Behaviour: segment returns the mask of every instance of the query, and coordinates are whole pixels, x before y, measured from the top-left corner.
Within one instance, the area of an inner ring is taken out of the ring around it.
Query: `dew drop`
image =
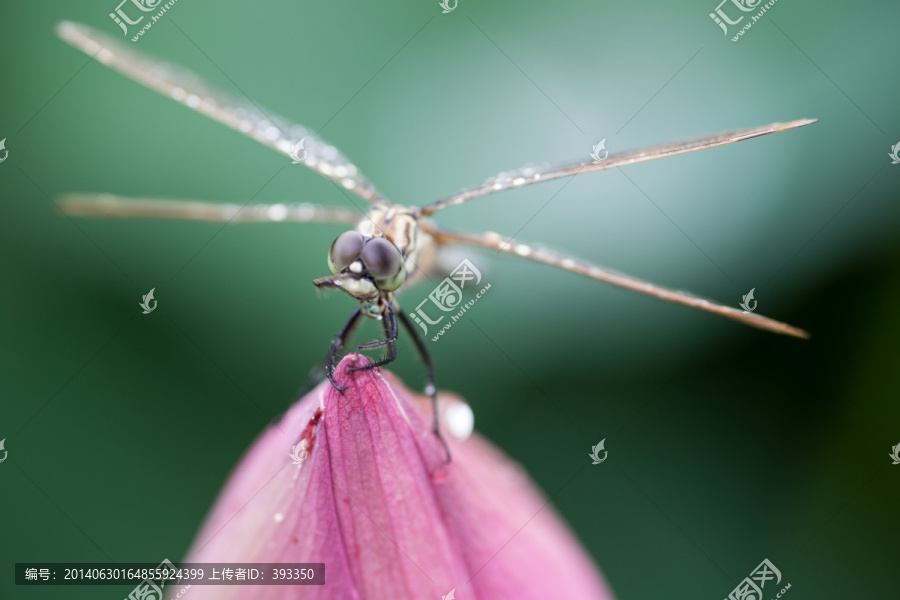
[[[472,434],[474,427],[474,414],[469,405],[461,401],[454,401],[447,406],[444,412],[444,419],[447,429],[452,436],[461,441],[465,440]]]
[[[283,204],[276,204],[269,207],[267,211],[267,215],[270,220],[275,221],[282,221],[286,218],[287,214],[287,207]]]
[[[104,48],[96,54],[97,60],[104,64],[108,64],[112,62],[115,58],[115,54],[109,50]]]

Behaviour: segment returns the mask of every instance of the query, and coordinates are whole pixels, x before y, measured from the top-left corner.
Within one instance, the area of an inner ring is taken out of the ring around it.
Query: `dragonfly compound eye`
[[[347,231],[338,236],[332,244],[328,258],[329,268],[334,275],[338,274],[346,268],[359,257],[365,240],[361,234],[355,231]]]
[[[379,289],[383,291],[392,291],[400,287],[406,276],[404,261],[399,250],[395,245],[383,238],[375,238],[368,241],[363,248],[360,256],[367,270],[374,280]]]

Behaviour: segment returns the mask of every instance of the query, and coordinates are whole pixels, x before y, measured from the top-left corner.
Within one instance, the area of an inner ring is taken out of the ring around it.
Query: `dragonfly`
[[[397,355],[398,324],[409,333],[426,370],[425,394],[430,397],[433,410],[433,431],[446,450],[447,445],[440,433],[434,363],[420,334],[398,304],[397,293],[425,278],[437,268],[439,254],[451,245],[468,245],[517,256],[667,301],[715,314],[771,332],[807,339],[810,334],[786,323],[652,283],[537,245],[523,244],[494,232],[471,233],[441,229],[431,217],[439,211],[502,191],[726,145],[811,124],[817,119],[803,119],[738,130],[632,151],[607,154],[604,160],[580,160],[552,168],[527,168],[502,173],[454,195],[422,206],[404,206],[385,199],[348,158],[308,128],[263,110],[248,98],[238,98],[206,84],[199,76],[141,52],[84,25],[64,21],[57,26],[57,35],[65,42],[122,75],[243,134],[318,173],[367,203],[357,210],[306,203],[238,205],[189,200],[125,197],[109,194],[65,194],[59,203],[63,212],[71,216],[179,219],[226,223],[327,223],[353,226],[335,239],[326,257],[330,274],[312,281],[317,288],[342,290],[359,303],[331,343],[326,360],[325,375],[337,390],[343,389],[334,377],[336,360],[362,319],[366,317],[381,321],[385,337],[356,345],[356,352],[384,348],[383,357],[350,370],[371,369],[391,363]]]

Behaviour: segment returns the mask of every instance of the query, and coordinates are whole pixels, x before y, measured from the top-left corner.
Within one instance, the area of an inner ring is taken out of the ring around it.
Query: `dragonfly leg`
[[[387,355],[381,359],[363,366],[351,367],[347,370],[352,371],[365,370],[370,369],[388,364],[396,359],[397,321],[396,316],[391,302],[386,304],[386,314],[383,321],[386,338],[383,339],[358,345],[356,351],[358,355],[360,350],[369,349],[387,345]]]
[[[336,390],[343,392],[343,388],[337,384],[333,377],[334,373],[336,355],[343,347],[346,340],[350,335],[358,320],[362,313],[361,307],[357,306],[348,320],[332,342],[329,351],[327,358],[326,371],[326,376]]]
[[[445,463],[451,463],[451,456],[449,448],[439,429],[439,413],[437,401],[437,392],[434,365],[423,340],[414,328],[404,313],[400,310],[399,314],[400,320],[403,325],[410,334],[416,347],[421,359],[425,366],[427,382],[425,389],[426,394],[430,397],[433,411],[433,431],[435,435],[441,443],[445,451]]]

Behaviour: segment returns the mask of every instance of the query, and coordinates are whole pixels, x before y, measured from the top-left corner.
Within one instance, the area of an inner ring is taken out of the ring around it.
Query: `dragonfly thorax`
[[[360,222],[356,230],[365,237],[387,239],[398,249],[403,259],[406,275],[404,283],[414,280],[428,272],[434,259],[435,247],[433,238],[421,226],[422,219],[420,209],[393,204],[379,203],[374,206]]]

